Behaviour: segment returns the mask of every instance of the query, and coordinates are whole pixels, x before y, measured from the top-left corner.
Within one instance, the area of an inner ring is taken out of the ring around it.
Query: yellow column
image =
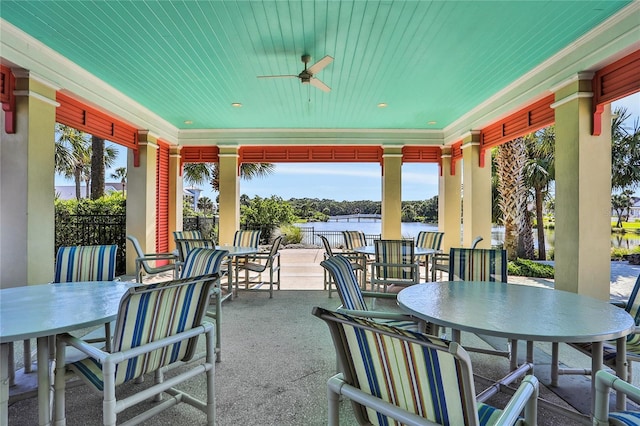
[[[4,288],[52,282],[54,269],[55,226],[54,221],[54,163],[56,96],[56,90],[36,79],[27,72],[15,73],[16,87],[14,93],[16,97],[16,122],[15,133],[9,134],[5,133],[4,112],[1,111],[0,176],[0,286]]]
[[[462,207],[463,213],[463,247],[470,247],[473,239],[481,235],[484,239],[477,247],[489,248],[491,244],[491,208],[492,204],[491,189],[491,165],[490,152],[486,150],[485,155],[484,167],[480,167],[480,146],[479,139],[480,131],[474,131],[462,141],[463,158],[463,203]]]
[[[438,228],[440,232],[444,232],[442,249],[446,254],[451,247],[461,247],[461,176],[462,172],[460,162],[456,164],[457,168],[454,174],[451,173],[451,166],[452,158],[449,148],[442,155],[442,167],[439,179],[438,206]]]
[[[183,181],[181,173],[181,158],[180,153],[181,147],[177,146],[171,146],[170,151],[169,176],[169,212],[168,222],[170,235],[169,236],[169,251],[176,249],[172,231],[183,229]]]
[[[402,199],[401,191],[402,189],[401,181],[402,169],[402,147],[384,147],[383,157],[382,178],[382,200],[381,204],[382,228],[382,239],[402,239],[401,231],[402,209],[401,203]]]
[[[139,131],[139,167],[134,167],[133,151],[128,149],[127,180],[127,199],[132,201],[127,203],[126,220],[127,233],[133,235],[139,240],[142,250],[146,253],[155,253],[156,231],[156,170],[158,146],[155,139],[151,137],[144,131]],[[129,243],[127,254],[127,274],[134,274],[136,254]]]
[[[240,211],[239,198],[240,184],[238,171],[239,165],[239,156],[237,147],[220,147],[219,158],[219,243],[223,245],[227,245],[233,242],[235,231],[240,229]]]
[[[556,102],[552,106],[555,110],[556,133],[555,152],[556,165],[555,206],[555,289],[579,293],[604,300],[609,300],[610,290],[611,186],[611,114],[610,107],[605,108],[602,118],[602,131],[600,136],[591,136],[592,110],[591,73],[584,73],[554,89]]]

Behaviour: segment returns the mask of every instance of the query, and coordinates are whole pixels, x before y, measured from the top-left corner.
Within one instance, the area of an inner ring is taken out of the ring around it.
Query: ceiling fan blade
[[[327,55],[308,68],[308,70],[311,74],[315,74],[319,72],[333,61],[335,59],[332,57]]]
[[[298,75],[271,75],[267,76],[257,76],[257,78],[294,78],[298,78]]]
[[[316,78],[311,78],[310,83],[313,86],[317,88],[326,92],[330,92],[331,90],[331,88],[325,84],[325,83],[320,80]]]

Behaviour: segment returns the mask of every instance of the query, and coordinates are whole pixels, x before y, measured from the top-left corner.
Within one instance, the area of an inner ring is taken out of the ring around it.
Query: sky
[[[245,194],[252,198],[257,195],[264,198],[276,195],[286,200],[293,198],[305,198],[332,199],[338,201],[372,200],[381,201],[381,166],[376,163],[276,163],[275,173],[266,177],[240,181],[240,193]],[[438,165],[429,163],[405,163],[402,167],[402,200],[409,201],[429,199],[438,194]],[[613,103],[613,108],[619,105],[627,108],[632,116],[631,120],[640,118],[640,92]],[[106,171],[106,182],[112,181],[109,176],[115,168],[126,166],[126,150],[116,145],[120,154],[114,167]],[[202,195],[214,200],[218,196],[207,184],[203,189]],[[62,176],[56,175],[55,185],[72,185],[74,181],[66,180]],[[640,196],[640,187],[635,192],[635,196]]]

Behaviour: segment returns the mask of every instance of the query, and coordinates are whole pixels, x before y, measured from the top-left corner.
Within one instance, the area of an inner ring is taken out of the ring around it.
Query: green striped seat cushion
[[[97,245],[95,246],[81,246],[59,247],[56,257],[56,264],[54,278],[54,283],[89,281],[111,281],[115,279],[115,270],[117,245]]]
[[[241,230],[235,232],[233,245],[236,246],[247,247],[258,248],[261,231],[251,230]]]
[[[624,411],[620,412],[611,412],[609,415],[609,421],[610,425],[619,426],[636,426],[640,425],[640,412],[636,411]]]
[[[434,232],[420,231],[416,239],[416,245],[417,247],[433,249],[440,250],[440,249],[444,234],[443,232]]]
[[[465,403],[459,395],[464,395],[465,385],[473,387],[473,383],[464,383],[460,361],[448,351],[448,343],[425,335],[362,319],[344,316],[334,313],[337,318],[341,317],[379,330],[428,342],[441,349],[428,347],[380,333],[343,324],[344,338],[352,360],[345,370],[345,377],[352,377],[354,381],[353,385],[368,393],[408,411],[443,425],[459,425],[470,424],[465,412]],[[502,411],[485,404],[477,404],[480,424],[490,426],[500,415]],[[370,422],[375,425],[396,424],[393,419],[389,418],[369,407],[364,408]]]
[[[353,248],[359,247],[366,246],[366,238],[364,233],[360,231],[342,231],[345,242],[345,247],[350,250],[355,249]]]
[[[367,306],[360,290],[356,276],[351,263],[348,258],[340,255],[335,255],[321,262],[321,265],[326,268],[333,278],[339,293],[343,307],[350,310],[368,310]]]
[[[505,250],[481,249],[451,248],[449,258],[449,279],[453,281],[490,281],[507,282],[507,255]]]
[[[414,264],[414,245],[413,241],[407,240],[375,240],[375,261],[378,263],[399,265],[398,264]],[[376,265],[376,277],[383,279],[393,279],[410,280],[414,278],[414,270],[412,267],[392,266]]]
[[[197,276],[215,274],[219,274],[221,265],[229,253],[227,250],[220,250],[208,248],[195,248],[190,250],[181,268],[180,278],[196,277]]]
[[[131,290],[123,296],[115,326],[113,352],[120,352],[146,344],[192,328],[202,322],[203,308],[208,302],[209,285],[204,285],[205,281],[192,281],[185,285],[176,286],[177,280],[141,286]],[[197,339],[191,339],[187,342],[182,342],[135,357],[116,365],[115,385],[118,385],[177,361],[187,360],[192,356]],[[68,365],[73,371],[95,390],[102,391],[104,387],[104,379],[101,364],[91,357]],[[204,296],[206,301],[201,301]]]

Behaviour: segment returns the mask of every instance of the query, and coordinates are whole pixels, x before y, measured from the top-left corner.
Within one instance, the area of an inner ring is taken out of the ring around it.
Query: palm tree
[[[65,178],[73,178],[76,186],[76,198],[80,200],[81,196],[80,190],[83,171],[88,167],[90,159],[90,147],[87,134],[76,129],[62,124],[56,124],[56,131],[57,139],[55,142],[55,171],[62,174]]]
[[[523,138],[517,138],[498,147],[496,161],[496,172],[498,176],[498,190],[500,194],[498,202],[502,211],[502,220],[505,227],[505,239],[504,246],[507,251],[509,259],[513,260],[518,257],[529,257],[533,250],[532,243],[526,239],[527,232],[532,232],[527,228],[525,219],[527,191],[524,180],[523,170],[526,159],[526,146]]]
[[[185,163],[183,171],[183,179],[193,185],[202,185],[207,182],[211,183],[213,190],[219,191],[219,168],[218,163]],[[240,177],[246,180],[250,180],[257,177],[264,177],[273,173],[275,169],[275,165],[270,163],[243,163],[240,167]]]
[[[127,175],[127,168],[125,167],[119,167],[115,169],[115,171],[109,176],[113,179],[116,179],[120,181],[122,185],[122,192],[123,198],[125,195],[125,190]]]
[[[554,153],[555,143],[555,126],[549,126],[524,137],[528,159],[525,164],[524,168],[525,184],[533,190],[534,195],[538,245],[538,260],[546,260],[546,253],[544,229],[543,216],[543,203],[549,192],[549,186],[551,182],[555,180],[555,157]]]
[[[213,213],[213,203],[211,199],[205,196],[198,198],[198,204],[197,202],[198,209],[202,211],[206,214],[208,210],[208,212]]]
[[[636,187],[640,184],[640,123],[638,118],[635,119],[633,125],[629,127],[625,126],[625,121],[631,116],[626,108],[615,108],[612,124],[612,189],[617,190],[623,190]]]

